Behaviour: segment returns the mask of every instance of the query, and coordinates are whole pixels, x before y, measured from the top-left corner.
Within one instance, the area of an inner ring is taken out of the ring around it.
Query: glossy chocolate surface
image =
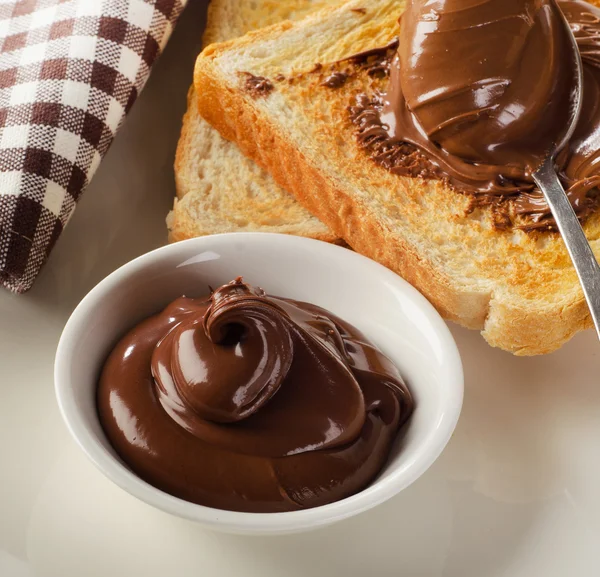
[[[325,504],[350,496],[367,486],[384,466],[396,433],[412,412],[413,400],[395,366],[354,327],[315,305],[269,296],[237,279],[203,299],[179,298],[162,312],[133,328],[112,351],[103,369],[98,390],[98,410],[103,428],[118,453],[137,475],[159,488],[189,501],[213,507],[237,511],[270,512],[296,510]]]
[[[389,81],[384,94],[359,95],[352,109],[352,118],[359,129],[359,140],[377,162],[398,174],[443,179],[459,191],[474,195],[474,205],[493,205],[497,213],[496,224],[501,227],[514,224],[527,230],[553,228],[555,224],[545,201],[533,182],[532,173],[545,157],[553,144],[566,131],[575,83],[574,57],[563,15],[574,32],[584,65],[584,106],[575,135],[557,160],[557,167],[575,211],[583,219],[597,206],[600,177],[598,162],[600,147],[600,10],[583,1],[522,0],[411,0],[402,16],[398,48],[392,55],[387,48],[381,49],[389,65]]]

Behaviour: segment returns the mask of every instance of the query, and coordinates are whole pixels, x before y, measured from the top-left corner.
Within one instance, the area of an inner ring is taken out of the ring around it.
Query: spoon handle
[[[600,267],[570,202],[557,175],[554,164],[554,159],[548,158],[533,175],[535,181],[545,196],[576,270],[597,331],[600,338]]]

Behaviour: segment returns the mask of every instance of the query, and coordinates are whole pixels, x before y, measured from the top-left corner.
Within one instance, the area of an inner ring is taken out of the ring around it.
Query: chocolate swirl
[[[168,411],[170,404],[166,400],[177,396],[177,405],[188,409],[200,419],[221,423],[237,422],[253,415],[268,401],[279,388],[289,369],[293,358],[293,344],[289,330],[281,315],[270,303],[241,283],[235,283],[221,288],[213,294],[212,303],[204,317],[192,316],[173,329],[157,346],[152,359],[152,372]]]
[[[164,311],[135,328],[117,345],[103,369],[98,392],[98,406],[103,427],[118,452],[137,474],[159,488],[194,502],[239,511],[279,511],[310,507],[341,499],[365,487],[383,466],[395,434],[412,412],[412,399],[395,366],[352,326],[314,305],[269,296],[239,279],[214,291],[209,299],[178,299]]]

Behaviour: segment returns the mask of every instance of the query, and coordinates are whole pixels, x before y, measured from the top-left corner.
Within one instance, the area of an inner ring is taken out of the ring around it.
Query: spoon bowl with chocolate
[[[81,448],[105,475],[128,492],[155,507],[221,531],[264,534],[302,531],[330,524],[382,504],[418,479],[438,457],[454,431],[462,404],[463,376],[459,354],[447,327],[433,307],[416,290],[387,269],[349,250],[305,238],[251,233],[204,237],[166,247],[138,258],[107,277],[78,306],[66,326],[57,351],[55,374],[57,399],[66,424]]]
[[[449,178],[478,189],[483,194],[507,194],[507,183],[519,182],[525,194],[520,201],[520,209],[525,215],[545,207],[562,236],[579,278],[597,331],[600,336],[600,268],[576,214],[577,207],[597,181],[589,177],[574,179],[566,176],[584,155],[588,156],[597,134],[592,118],[597,107],[595,83],[587,70],[587,96],[582,56],[590,63],[590,39],[597,40],[597,30],[591,30],[585,25],[598,20],[593,7],[577,1],[531,0],[468,2],[461,0],[410,0],[402,18],[398,51],[392,63],[388,91],[382,98],[381,121],[393,140],[411,142],[432,156]],[[491,36],[507,44],[506,52],[487,40]],[[526,189],[534,184],[540,189],[532,193]]]

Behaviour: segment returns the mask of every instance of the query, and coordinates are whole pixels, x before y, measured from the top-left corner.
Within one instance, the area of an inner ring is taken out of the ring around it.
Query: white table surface
[[[520,359],[490,348],[477,333],[451,327],[462,352],[466,374],[466,400],[459,428],[444,455],[423,478],[397,498],[375,510],[331,528],[295,536],[264,538],[220,535],[153,509],[113,486],[86,460],[63,426],[54,397],[52,369],[56,344],[69,314],[89,289],[122,263],[167,241],[164,220],[174,197],[172,161],[193,64],[204,20],[205,1],[192,1],[140,99],[64,233],[34,289],[23,297],[0,291],[0,577],[270,576],[539,577],[590,577],[600,574],[600,348],[591,332],[580,335],[559,352],[546,358]]]

